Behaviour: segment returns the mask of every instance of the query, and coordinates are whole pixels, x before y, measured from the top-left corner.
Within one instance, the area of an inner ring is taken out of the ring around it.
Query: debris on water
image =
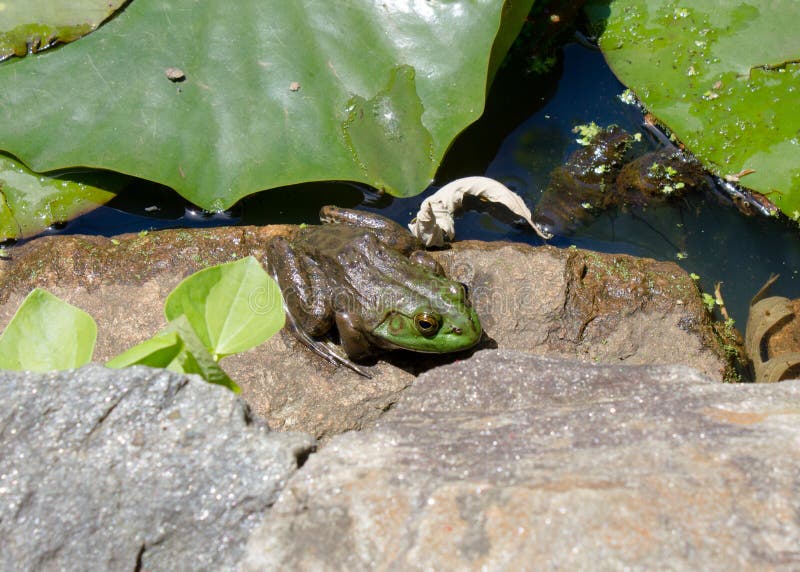
[[[601,132],[601,128],[596,123],[592,122],[585,125],[578,125],[573,128],[572,132],[581,135],[576,141],[583,146],[588,146],[595,137]]]
[[[168,79],[173,82],[181,82],[186,79],[186,75],[182,69],[175,67],[167,67],[165,70],[165,74]]]
[[[757,172],[753,169],[744,169],[739,172],[734,174],[729,174],[724,176],[724,179],[729,182],[735,183],[739,182],[741,178],[745,176]]]
[[[620,202],[612,187],[631,139],[627,132],[616,126],[603,129],[592,123],[585,126],[579,126],[572,130],[580,133],[585,141],[579,141],[583,146],[573,153],[564,165],[558,167],[551,172],[550,183],[535,208],[532,219],[547,234],[569,234],[595,218],[599,213]]]

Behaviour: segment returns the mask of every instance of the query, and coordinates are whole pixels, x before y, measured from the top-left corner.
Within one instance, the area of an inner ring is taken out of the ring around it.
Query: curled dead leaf
[[[521,197],[496,180],[486,177],[476,176],[458,179],[449,183],[424,200],[417,215],[408,226],[411,232],[426,246],[442,246],[455,238],[454,215],[461,207],[466,195],[472,195],[484,201],[502,204],[512,212],[526,220],[539,236],[545,239],[552,238],[552,234],[546,232],[532,220],[530,211]]]

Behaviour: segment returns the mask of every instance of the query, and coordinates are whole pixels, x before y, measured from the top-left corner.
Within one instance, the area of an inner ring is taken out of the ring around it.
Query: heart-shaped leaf
[[[23,370],[42,372],[80,367],[91,361],[95,344],[97,331],[96,325],[91,316],[82,310],[63,301],[45,290],[36,288],[27,296],[14,315],[0,338],[0,369]]]
[[[169,295],[165,304],[165,315],[170,321],[184,314],[205,347],[217,360],[227,355],[245,351],[262,343],[283,327],[285,317],[280,289],[255,258],[251,256],[240,260],[207,268],[192,275],[180,283]]]

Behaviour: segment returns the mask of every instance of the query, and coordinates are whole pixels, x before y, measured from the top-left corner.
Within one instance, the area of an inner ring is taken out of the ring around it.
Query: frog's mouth
[[[389,348],[403,349],[426,353],[444,353],[467,349],[478,343],[482,334],[482,329],[477,315],[471,307],[464,314],[455,319],[424,313],[409,316],[395,312],[388,315],[373,331],[377,344]]]

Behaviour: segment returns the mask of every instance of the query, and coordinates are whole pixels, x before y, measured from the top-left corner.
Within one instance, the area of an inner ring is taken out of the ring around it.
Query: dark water
[[[315,222],[319,207],[329,203],[378,211],[406,225],[424,198],[438,187],[460,176],[484,175],[497,179],[523,196],[532,209],[549,182],[550,172],[578,148],[572,128],[592,121],[603,127],[615,123],[631,133],[642,132],[642,149],[655,148],[656,143],[642,127],[643,117],[635,107],[622,103],[617,96],[625,89],[609,71],[600,53],[577,44],[565,46],[559,65],[547,76],[521,76],[518,70],[502,70],[491,89],[484,117],[465,131],[454,143],[438,173],[434,185],[425,194],[406,200],[376,195],[368,187],[347,183],[307,184],[264,192],[242,201],[228,213],[208,215],[188,209],[180,197],[157,186],[140,183],[108,205],[71,222],[57,232],[110,235],[165,227]],[[572,245],[594,250],[672,260],[697,276],[704,291],[713,292],[714,282],[723,281],[722,292],[729,312],[743,330],[750,298],[772,272],[782,274],[772,293],[800,298],[800,234],[795,224],[757,216],[748,217],[711,195],[697,195],[673,203],[630,212],[609,211],[568,237],[555,237],[550,243],[563,248]],[[504,224],[486,214],[468,211],[456,224],[458,239],[509,240],[538,244],[543,243],[530,229]]]

